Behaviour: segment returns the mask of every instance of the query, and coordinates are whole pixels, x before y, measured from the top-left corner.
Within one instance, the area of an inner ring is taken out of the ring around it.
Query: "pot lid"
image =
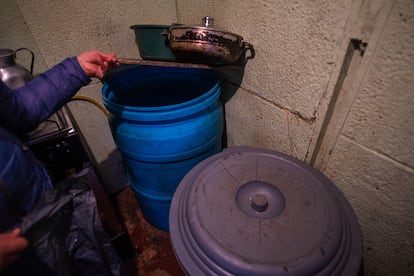
[[[179,24],[175,23],[170,26],[170,30],[190,30],[200,32],[202,31],[216,33],[220,33],[223,35],[234,36],[236,39],[243,40],[243,37],[237,34],[230,32],[214,28],[214,18],[213,18],[209,16],[206,16],[202,18],[202,24],[200,25],[195,25]]]
[[[316,170],[299,160],[277,152],[242,147],[228,149],[203,161],[188,173],[179,185],[173,199],[170,212],[170,232],[174,250],[184,269],[191,275],[213,274],[262,275],[276,275],[290,273],[296,275],[331,274],[338,270],[347,269],[347,275],[352,275],[354,270],[358,271],[361,254],[361,242],[358,223],[348,202],[335,186],[325,177]]]

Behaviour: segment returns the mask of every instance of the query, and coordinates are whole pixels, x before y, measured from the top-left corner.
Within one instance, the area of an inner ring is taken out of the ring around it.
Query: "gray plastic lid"
[[[170,210],[170,233],[175,254],[185,270],[191,275],[214,274],[227,275],[286,275],[335,274],[356,275],[359,269],[362,250],[359,226],[351,207],[343,195],[329,180],[316,170],[299,160],[277,152],[241,147],[235,147],[215,155],[203,161],[188,173],[177,188]]]

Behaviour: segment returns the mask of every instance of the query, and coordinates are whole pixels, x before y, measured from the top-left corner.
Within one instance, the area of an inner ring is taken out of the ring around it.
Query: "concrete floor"
[[[165,276],[172,275],[176,276],[185,275],[177,261],[171,247],[170,237],[168,233],[157,229],[148,223],[143,216],[141,212],[131,189],[128,186],[115,196],[115,201],[119,209],[120,215],[124,223],[135,253],[135,257],[124,263],[123,271],[123,275],[127,276],[142,275],[148,275],[153,276],[158,275]]]

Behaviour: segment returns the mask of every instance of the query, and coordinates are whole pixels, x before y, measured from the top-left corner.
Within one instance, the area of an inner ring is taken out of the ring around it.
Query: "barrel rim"
[[[117,78],[112,79],[102,87],[102,95],[104,106],[109,112],[118,116],[124,119],[135,121],[136,120],[155,121],[173,119],[194,114],[202,110],[206,109],[206,106],[213,105],[221,95],[220,81],[217,75],[210,70],[200,69],[180,70],[174,70],[156,67],[152,69],[152,67],[147,70],[143,70],[143,74],[139,77],[149,77],[159,75],[159,71],[168,72],[186,72],[187,75],[192,74],[208,78],[211,83],[211,87],[202,94],[190,100],[175,104],[158,106],[145,107],[126,105],[124,105],[111,101],[111,95],[115,94],[110,88],[112,82],[117,81]],[[123,81],[127,81],[130,80],[131,76],[134,77],[135,70],[131,70]]]

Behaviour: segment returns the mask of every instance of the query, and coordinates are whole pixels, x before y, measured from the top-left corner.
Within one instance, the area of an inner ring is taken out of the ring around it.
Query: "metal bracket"
[[[360,55],[363,56],[365,52],[368,45],[368,43],[363,41],[359,39],[351,39],[351,42],[353,46],[354,50],[356,50],[360,51]]]

